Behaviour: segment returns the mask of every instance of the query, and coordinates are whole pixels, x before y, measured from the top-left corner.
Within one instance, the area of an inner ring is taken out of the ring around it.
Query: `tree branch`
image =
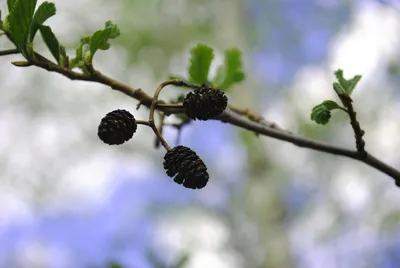
[[[320,141],[310,139],[294,134],[288,132],[284,132],[268,127],[262,125],[258,123],[250,121],[249,119],[242,117],[235,116],[232,111],[228,110],[216,118],[230,123],[233,125],[270,137],[292,143],[297,146],[312,149],[318,151],[354,159],[362,162],[392,177],[395,181],[396,185],[400,187],[400,172],[392,167],[384,163],[366,152],[365,153],[336,146]]]
[[[365,150],[365,142],[363,139],[363,137],[365,133],[365,131],[361,129],[360,123],[358,121],[356,116],[357,114],[354,109],[352,103],[353,101],[348,94],[340,94],[338,95],[341,101],[346,108],[347,114],[349,115],[350,121],[351,126],[352,126],[356,142],[356,145],[357,151],[366,156],[367,152]]]
[[[247,109],[243,109],[230,105],[223,113],[214,119],[252,131],[258,134],[289,142],[297,146],[340,156],[351,158],[362,162],[386,174],[394,179],[397,186],[400,186],[400,171],[382,162],[364,150],[352,150],[336,146],[316,140],[309,139],[292,133],[277,126],[275,123],[266,121],[261,117]],[[78,80],[96,82],[106,85],[127,95],[139,101],[140,104],[150,108],[152,104],[153,98],[140,89],[136,89],[113,79],[96,70],[92,70],[91,74],[84,74],[75,72],[62,66],[57,65],[39,54],[35,53],[35,59],[30,61],[31,64],[51,72],[55,72],[63,75],[72,80]],[[159,100],[155,105],[155,109],[162,112],[166,115],[185,113],[182,104],[167,104]],[[170,80],[162,83],[171,84],[177,86],[184,86],[192,88],[197,86],[178,80]],[[354,129],[354,117],[351,122]]]
[[[17,49],[8,49],[10,50],[6,50],[0,51],[0,56],[2,56],[14,54],[18,54],[19,52],[19,50]]]

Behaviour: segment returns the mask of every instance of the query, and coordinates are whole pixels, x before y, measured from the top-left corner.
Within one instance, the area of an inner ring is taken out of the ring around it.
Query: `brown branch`
[[[295,134],[284,132],[255,123],[246,118],[235,116],[233,112],[227,109],[223,114],[215,118],[221,120],[228,122],[233,125],[267,136],[284,141],[292,143],[297,146],[312,149],[318,151],[346,157],[358,160],[388,175],[394,179],[397,186],[400,186],[400,171],[384,163],[366,152],[366,154],[360,154],[360,152],[336,146],[320,141],[309,139]]]
[[[356,147],[358,152],[366,157],[367,153],[365,150],[365,142],[363,138],[365,131],[361,129],[360,123],[358,121],[356,116],[357,114],[354,109],[352,104],[353,100],[350,97],[350,96],[344,93],[342,93],[338,95],[341,101],[345,107],[350,119],[350,123],[353,129],[354,134],[356,142]]]
[[[232,107],[226,109],[223,114],[214,119],[252,131],[258,134],[263,135],[291,143],[297,146],[340,156],[351,158],[362,162],[388,175],[393,178],[398,186],[400,186],[400,172],[392,167],[387,165],[368,153],[362,154],[359,151],[351,150],[297,135],[275,126],[276,124],[266,123],[249,110]],[[183,113],[183,106],[180,104],[174,104],[170,105],[163,103],[157,103],[153,102],[153,98],[140,89],[136,89],[125,84],[119,82],[95,70],[90,74],[81,74],[51,62],[38,54],[35,54],[36,59],[31,61],[32,65],[37,66],[51,72],[55,72],[63,75],[72,80],[77,80],[97,82],[108,86],[138,100],[140,104],[144,105],[149,108],[153,105],[155,109],[161,111],[166,115]],[[163,82],[160,87],[168,85],[183,86],[191,88],[195,88],[198,86],[179,80],[169,80]]]
[[[6,50],[0,51],[0,56],[10,55],[12,54],[16,54],[20,53],[18,49],[8,49],[10,50]]]
[[[282,128],[277,124],[274,122],[268,121],[262,116],[254,112],[247,108],[243,108],[239,107],[229,104],[228,107],[234,112],[240,115],[245,116],[252,121],[259,123],[260,123],[271,128],[276,129],[281,131],[290,132]]]

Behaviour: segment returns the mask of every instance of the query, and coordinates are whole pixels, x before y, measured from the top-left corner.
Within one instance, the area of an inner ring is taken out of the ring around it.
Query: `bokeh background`
[[[162,171],[163,149],[154,149],[154,137],[149,129],[141,126],[131,141],[121,146],[106,146],[97,137],[97,127],[101,118],[112,109],[127,109],[140,119],[147,118],[148,111],[145,107],[136,112],[136,101],[99,84],[71,81],[59,75],[36,68],[16,68],[9,62],[21,59],[17,54],[0,59],[0,268],[37,268],[106,267],[114,261],[128,268],[179,267],[197,268],[344,267],[400,267],[400,191],[387,176],[358,162],[312,151],[249,133],[220,122],[196,122],[182,129],[180,143],[195,149],[208,166],[211,179],[207,187],[199,191],[188,190],[172,182]],[[309,121],[311,108],[325,99],[336,99],[331,86],[334,70],[342,67],[347,77],[362,73],[363,79],[354,93],[355,106],[366,135],[367,149],[389,164],[400,168],[399,146],[400,124],[400,0],[128,0],[53,0],[59,13],[47,22],[72,55],[81,38],[102,28],[106,20],[112,20],[121,27],[121,37],[112,41],[112,49],[97,54],[94,65],[102,72],[151,94],[159,83],[170,74],[186,75],[190,47],[203,41],[216,49],[215,68],[222,60],[222,51],[235,46],[242,50],[247,79],[228,94],[232,103],[255,110],[286,128],[306,136],[349,147],[354,147],[353,135],[346,116],[337,112],[329,125],[324,127]],[[177,130],[167,127],[164,134],[171,145],[176,145]],[[39,52],[49,55],[39,37],[34,46]],[[166,100],[179,92],[172,89],[162,94]],[[2,37],[0,49],[10,48],[10,44]],[[6,0],[1,0],[0,9],[6,14]]]

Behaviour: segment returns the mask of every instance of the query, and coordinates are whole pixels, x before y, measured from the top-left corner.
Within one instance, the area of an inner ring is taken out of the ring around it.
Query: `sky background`
[[[143,108],[136,112],[136,102],[101,85],[74,81],[34,68],[15,68],[9,62],[21,59],[17,54],[0,58],[1,99],[0,104],[0,267],[32,268],[107,267],[107,263],[114,260],[129,268],[157,267],[155,259],[165,267],[172,267],[184,255],[188,255],[187,268],[208,267],[222,268],[249,267],[333,267],[396,267],[399,262],[400,191],[387,176],[359,163],[303,149],[264,137],[256,138],[252,134],[218,122],[196,122],[182,129],[180,144],[190,147],[204,160],[210,172],[210,183],[201,191],[192,191],[174,183],[162,170],[163,149],[155,150],[153,132],[141,125],[132,140],[121,146],[106,146],[97,137],[97,126],[103,116],[113,109],[128,109],[139,119],[146,119],[149,111]],[[230,101],[239,106],[250,107],[281,126],[306,136],[353,148],[353,135],[345,116],[337,113],[327,127],[314,124],[309,118],[312,107],[326,99],[336,99],[331,86],[335,69],[342,68],[347,78],[360,73],[363,77],[353,96],[360,121],[366,132],[367,149],[387,163],[400,169],[398,115],[400,111],[399,97],[400,67],[400,1],[346,0],[232,0],[70,1],[55,0],[58,14],[47,22],[73,55],[78,39],[101,28],[106,20],[114,20],[121,29],[121,37],[113,42],[110,50],[96,55],[95,67],[116,79],[150,93],[171,73],[186,76],[190,48],[198,42],[205,42],[216,48],[216,58],[211,71],[215,72],[224,50],[234,46],[242,50],[247,79],[228,95]],[[165,136],[171,146],[176,146],[176,130],[166,127]],[[161,94],[167,100],[181,92],[170,88]],[[39,37],[34,48],[48,55]],[[8,49],[11,45],[1,38],[0,49]],[[2,14],[6,13],[6,1],[1,1]]]

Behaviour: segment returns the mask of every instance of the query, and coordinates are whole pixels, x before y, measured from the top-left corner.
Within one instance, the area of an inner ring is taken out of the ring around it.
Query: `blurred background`
[[[141,125],[132,140],[121,146],[107,146],[97,138],[97,126],[104,115],[113,109],[128,109],[139,119],[147,119],[147,108],[136,111],[136,101],[99,84],[71,81],[58,74],[48,73],[38,68],[16,68],[9,62],[22,59],[19,55],[0,57],[0,268],[26,268],[116,267],[116,263],[128,268],[177,267],[200,268],[341,267],[400,267],[400,191],[389,177],[361,163],[300,148],[217,122],[194,122],[182,130],[180,143],[195,150],[208,166],[211,181],[203,190],[192,191],[174,183],[162,170],[163,148],[155,150],[152,132]],[[112,42],[111,50],[96,54],[95,66],[107,75],[152,94],[157,85],[171,74],[186,75],[190,47],[203,41],[216,49],[215,66],[221,63],[224,49],[236,47],[242,51],[247,78],[229,94],[230,103],[251,108],[283,127],[306,136],[354,148],[353,134],[345,114],[336,113],[328,126],[315,125],[310,119],[311,108],[325,99],[336,99],[331,86],[335,69],[342,68],[347,78],[360,73],[363,77],[353,96],[360,121],[366,132],[367,149],[385,162],[399,168],[400,98],[400,0],[352,0],[79,0],[53,0],[58,12],[48,23],[72,56],[81,38],[103,28],[105,20],[113,20],[121,28],[121,36]],[[172,146],[176,145],[177,130],[166,127],[165,136]],[[49,56],[39,36],[34,45],[39,52]],[[174,98],[179,90],[163,91],[162,99]],[[12,47],[3,37],[0,41],[1,50]],[[6,1],[2,0],[0,8],[6,14]]]

